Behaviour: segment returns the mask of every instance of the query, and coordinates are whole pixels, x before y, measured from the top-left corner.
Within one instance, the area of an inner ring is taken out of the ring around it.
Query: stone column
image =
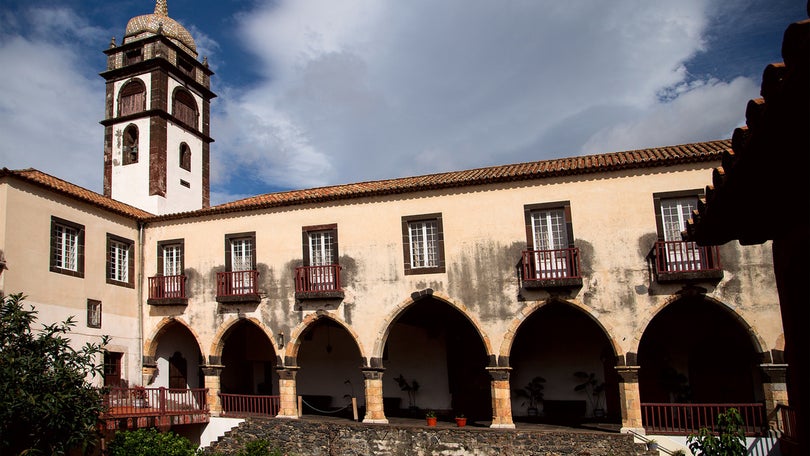
[[[221,391],[220,377],[223,367],[225,366],[217,364],[208,364],[201,367],[204,377],[204,385],[207,390],[207,401],[210,413],[213,416],[220,416],[222,412],[222,404],[219,394]]]
[[[298,407],[296,375],[300,367],[294,366],[278,367],[277,372],[279,376],[279,384],[280,408],[277,417],[282,418],[287,418],[296,419],[300,418]]]
[[[362,368],[364,378],[366,411],[363,419],[363,423],[387,424],[388,422],[384,412],[383,395],[383,386],[382,381],[384,368],[380,367],[375,367],[371,368]]]
[[[512,367],[486,367],[487,371],[491,378],[491,391],[493,416],[491,428],[503,428],[514,429],[515,425],[512,418],[511,403],[510,374]]]
[[[638,376],[639,366],[616,366],[617,371],[620,379],[619,387],[620,395],[622,424],[621,433],[628,433],[631,431],[641,434],[645,434],[642,421],[640,395]]]
[[[759,365],[762,373],[763,390],[765,402],[766,414],[771,429],[776,429],[778,416],[775,412],[778,405],[789,405],[786,380],[788,364],[774,364],[768,363]]]

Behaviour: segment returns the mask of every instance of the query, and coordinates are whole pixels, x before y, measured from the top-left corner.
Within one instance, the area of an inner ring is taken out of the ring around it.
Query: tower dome
[[[137,16],[129,20],[126,27],[124,38],[124,43],[130,42],[144,37],[156,35],[164,35],[179,45],[191,54],[196,57],[196,45],[190,33],[180,24],[168,16],[168,11],[167,0],[156,0],[156,5],[153,14],[149,14]]]

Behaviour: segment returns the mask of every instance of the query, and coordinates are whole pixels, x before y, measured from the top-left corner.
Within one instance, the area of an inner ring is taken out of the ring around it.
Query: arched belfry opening
[[[539,308],[526,318],[517,330],[510,354],[512,401],[512,412],[514,421],[543,422],[566,425],[577,425],[588,422],[620,422],[620,411],[618,377],[615,367],[615,353],[609,338],[595,320],[585,312],[567,302],[552,301]],[[531,390],[540,391],[540,395],[532,395]]]
[[[641,401],[645,403],[751,403],[763,400],[763,390],[758,365],[758,347],[743,323],[728,309],[701,296],[682,298],[670,304],[651,320],[640,342],[638,357],[640,367],[639,382]]]
[[[383,358],[386,374],[383,381],[385,416],[414,416],[423,417],[426,410],[433,410],[441,417],[452,419],[455,414],[462,413],[471,420],[488,421],[492,419],[491,380],[486,370],[489,359],[486,348],[477,329],[461,311],[432,295],[418,300],[403,311],[391,325],[384,347]],[[412,391],[414,381],[418,387]],[[397,378],[405,381],[402,385]]]
[[[241,320],[233,325],[224,336],[221,361],[224,366],[220,378],[222,393],[229,394],[262,395],[278,395],[278,379],[275,372],[276,360],[276,354],[272,344],[265,332],[254,323],[248,320]]]
[[[302,414],[314,414],[353,418],[352,397],[356,398],[358,407],[362,408],[364,403],[364,378],[361,370],[362,358],[360,350],[351,333],[343,326],[330,318],[319,318],[314,321],[302,332],[296,358],[299,369],[296,377],[298,394],[302,399]],[[360,417],[364,415],[358,411]]]

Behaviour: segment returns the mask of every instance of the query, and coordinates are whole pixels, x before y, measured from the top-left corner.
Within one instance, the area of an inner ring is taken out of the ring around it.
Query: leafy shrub
[[[705,427],[701,428],[697,435],[693,434],[689,435],[687,439],[688,446],[693,453],[698,456],[746,456],[745,436],[742,419],[739,411],[735,408],[730,408],[718,415],[717,426],[719,431],[717,435]]]
[[[194,456],[198,454],[196,448],[189,440],[170,431],[163,433],[154,428],[131,431],[118,431],[108,448],[108,456]]]
[[[280,449],[271,449],[270,444],[267,440],[261,439],[252,441],[246,444],[244,449],[237,453],[237,456],[284,456]]]

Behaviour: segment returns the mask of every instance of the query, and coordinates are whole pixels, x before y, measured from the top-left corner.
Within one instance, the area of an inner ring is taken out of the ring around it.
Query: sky
[[[674,2],[636,0],[218,0],[168,0],[169,15],[189,30],[214,73],[210,87],[217,95],[211,105],[211,196],[213,205],[268,192],[392,178],[497,165],[730,138],[734,128],[744,125],[745,104],[758,96],[762,73],[767,64],[781,61],[782,36],[788,24],[807,18],[806,0],[681,0]],[[129,18],[153,12],[155,0],[2,0],[0,14],[0,167],[15,169],[32,167],[100,193],[103,177],[103,131],[105,54],[112,37],[120,44]]]

